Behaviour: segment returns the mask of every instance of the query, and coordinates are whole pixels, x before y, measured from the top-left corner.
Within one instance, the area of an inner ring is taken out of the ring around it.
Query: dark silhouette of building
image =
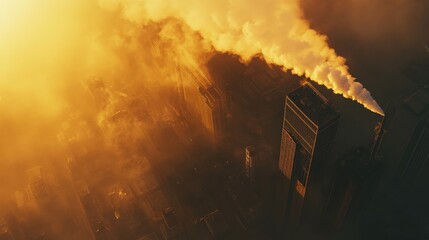
[[[199,123],[206,131],[212,139],[214,143],[219,143],[225,135],[228,110],[228,97],[224,90],[218,86],[203,72],[197,69],[192,69],[181,66],[177,66],[178,88],[178,101],[182,114],[190,121]]]
[[[217,143],[222,140],[223,136],[225,135],[226,125],[226,109],[225,96],[223,96],[223,93],[219,87],[211,86],[207,88],[200,88],[200,93],[204,98],[205,106],[201,110],[201,117],[203,124],[209,131],[214,139],[215,143]]]
[[[346,224],[348,233],[355,234],[362,216],[361,213],[365,211],[372,196],[375,184],[378,178],[380,170],[380,162],[370,158],[370,151],[364,147],[358,147],[339,159],[336,165],[328,198],[326,204],[325,214],[326,218],[326,228],[340,230]]]
[[[242,81],[240,85],[243,95],[255,109],[251,109],[257,112],[259,107],[262,112],[266,113],[266,110],[281,108],[283,104],[284,95],[287,89],[294,87],[297,87],[297,81],[292,80],[292,77],[278,67],[274,66],[268,66],[265,62],[260,59],[254,58],[245,69]]]
[[[220,211],[216,209],[216,210],[208,214],[202,218],[202,220],[209,231],[213,239],[222,239],[227,231],[228,230],[228,226],[223,216]]]
[[[336,131],[340,115],[330,106],[328,102],[314,87],[306,83],[286,96],[286,100],[279,163],[279,167],[283,175],[286,179],[283,189],[284,195],[283,197],[285,205],[283,207],[289,226],[297,225],[303,220],[308,220],[320,215],[323,209],[323,205],[329,191],[328,184],[324,185],[328,181],[323,173],[324,167],[328,160],[331,147]]]
[[[429,178],[429,91],[425,86],[391,102],[387,107],[383,127],[384,133],[373,155],[382,162],[383,167],[379,183],[372,202],[371,207],[363,221],[364,227],[363,233],[366,239],[427,239],[428,235],[425,225],[429,220],[427,213],[429,209],[429,196],[428,192]]]
[[[402,186],[406,188],[412,187],[419,182],[418,178],[422,177],[422,172],[429,157],[429,90],[425,88],[416,91],[402,99],[391,103],[388,108],[388,113],[386,126],[386,132],[380,146],[378,154],[383,160],[389,166],[388,177],[392,177]]]
[[[254,146],[247,146],[245,150],[246,151],[245,164],[245,174],[249,181],[249,183],[252,183],[254,181],[255,169],[255,162],[256,162],[258,157],[257,152]]]

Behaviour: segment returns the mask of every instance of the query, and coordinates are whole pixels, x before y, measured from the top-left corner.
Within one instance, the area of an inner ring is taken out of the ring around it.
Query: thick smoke
[[[203,37],[211,42],[218,51],[232,52],[239,55],[246,60],[255,55],[261,53],[268,62],[282,66],[285,70],[289,70],[298,75],[303,75],[345,97],[357,101],[373,112],[383,115],[383,111],[365,88],[348,72],[348,68],[345,64],[345,59],[339,56],[328,46],[326,37],[309,28],[308,23],[303,19],[298,0],[276,0],[264,1],[224,0],[212,2],[191,0],[181,1],[165,0],[161,1],[109,0],[99,0],[101,6],[111,10],[120,10],[126,19],[137,23],[144,23],[148,21],[158,21],[170,17],[174,17],[182,20],[194,30],[200,32]]]
[[[120,111],[122,102],[128,102],[141,92],[150,93],[146,98],[154,99],[146,108],[154,114],[162,108],[160,96],[168,95],[165,90],[177,87],[174,77],[176,64],[196,69],[202,68],[205,55],[212,51],[209,41],[217,50],[237,53],[245,60],[258,53],[262,53],[267,60],[293,70],[296,74],[305,75],[347,97],[357,100],[376,112],[382,112],[366,90],[350,76],[342,58],[326,45],[326,38],[311,30],[302,18],[298,0],[260,2],[252,1],[167,1],[109,0],[89,1],[83,0],[65,1],[43,0],[39,1],[25,0],[0,0],[0,109],[3,113],[0,119],[0,150],[1,164],[14,164],[18,162],[27,162],[31,165],[38,164],[44,159],[50,159],[46,153],[56,149],[57,125],[71,112],[82,112],[91,118],[96,118],[99,125],[105,126],[108,137],[116,132],[116,126],[106,125],[104,119]],[[94,111],[88,91],[81,88],[94,78],[101,78],[109,94],[108,104],[103,108]],[[126,122],[127,125],[141,127],[140,123]],[[117,17],[120,10],[123,19]]]
[[[128,178],[130,174],[118,169],[122,159],[130,159],[136,154],[143,156],[152,149],[142,149],[135,146],[150,146],[147,135],[156,135],[156,124],[168,118],[169,97],[178,86],[175,78],[177,65],[195,69],[201,68],[206,50],[211,50],[211,46],[203,41],[200,36],[176,19],[168,19],[143,25],[136,25],[100,8],[96,1],[79,0],[67,1],[42,0],[37,2],[30,0],[0,0],[0,110],[2,114],[0,121],[0,218],[6,213],[21,214],[16,209],[21,209],[17,196],[24,196],[29,183],[25,177],[27,170],[40,166],[48,173],[55,175],[48,184],[54,191],[65,190],[57,196],[73,196],[65,199],[56,199],[50,207],[38,206],[35,219],[30,223],[43,222],[53,239],[87,239],[84,226],[67,223],[71,219],[80,219],[82,215],[71,184],[70,169],[87,161],[85,168],[75,170],[79,176],[72,181],[83,179],[95,188],[104,186],[101,181],[106,178],[114,180]],[[87,176],[87,168],[106,168],[110,171]],[[29,217],[28,211],[23,211],[23,216]],[[23,201],[26,206],[33,202]]]

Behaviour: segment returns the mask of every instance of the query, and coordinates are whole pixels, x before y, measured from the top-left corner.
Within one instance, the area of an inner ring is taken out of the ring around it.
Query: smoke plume
[[[180,21],[172,18],[140,25],[123,19],[101,8],[96,1],[79,0],[67,1],[43,0],[39,1],[27,0],[0,0],[0,110],[2,114],[0,121],[0,221],[5,213],[21,214],[15,209],[32,204],[25,196],[22,204],[18,203],[27,189],[26,171],[35,167],[41,167],[56,176],[48,185],[57,191],[60,187],[63,191],[52,196],[74,195],[74,189],[69,182],[83,181],[95,189],[104,187],[103,179],[124,179],[130,176],[117,167],[122,159],[131,159],[135,155],[153,154],[149,137],[157,134],[156,124],[169,118],[167,108],[173,91],[177,89],[176,72],[177,64],[190,69],[200,69],[206,50],[211,50],[211,46],[205,43],[198,34]],[[43,222],[51,239],[89,239],[84,226],[67,222],[82,218],[79,202],[75,197],[55,199],[55,206],[37,206],[37,217],[44,220],[28,220],[32,223]],[[99,174],[87,174],[98,168],[113,169]],[[28,211],[22,211],[22,215],[28,217]],[[74,168],[72,178],[69,170]]]
[[[278,65],[298,75],[303,75],[325,86],[346,97],[357,101],[376,113],[383,114],[382,110],[364,87],[351,76],[343,58],[338,56],[327,44],[327,38],[312,30],[303,18],[298,0],[222,0],[216,1],[176,0],[71,0],[67,1],[43,0],[0,0],[0,128],[0,202],[0,215],[17,202],[15,191],[24,192],[28,183],[24,177],[26,170],[38,166],[50,166],[57,179],[52,185],[69,186],[69,167],[74,161],[87,162],[90,169],[102,166],[120,166],[120,159],[130,159],[137,153],[151,153],[152,149],[149,137],[157,134],[156,123],[169,121],[169,104],[174,101],[172,92],[177,91],[177,69],[181,67],[204,76],[204,65],[213,50],[238,54],[244,61],[262,53],[267,62]],[[40,215],[50,215],[42,218],[53,228],[54,239],[87,239],[79,226],[70,226],[68,217],[77,217],[79,205],[73,198],[59,199],[51,212],[40,208]],[[85,167],[77,176],[96,188],[97,184],[106,178],[122,179],[129,176],[115,167],[109,167],[112,172],[95,175]],[[64,193],[73,196],[73,187],[65,187]],[[182,85],[196,85],[193,81]]]
[[[367,90],[349,73],[348,68],[345,64],[345,59],[337,55],[335,51],[328,46],[326,37],[309,28],[308,23],[303,19],[298,0],[272,0],[266,1],[222,0],[213,2],[190,0],[182,1],[164,0],[160,1],[132,0],[98,0],[101,6],[110,10],[120,10],[122,14],[127,20],[137,23],[144,23],[150,21],[158,21],[170,17],[174,17],[182,20],[194,30],[200,33],[204,38],[212,43],[216,50],[240,55],[245,61],[256,54],[262,54],[267,62],[281,66],[286,70],[290,70],[295,74],[304,76],[322,85],[347,98],[357,101],[371,111],[383,115],[383,111]]]

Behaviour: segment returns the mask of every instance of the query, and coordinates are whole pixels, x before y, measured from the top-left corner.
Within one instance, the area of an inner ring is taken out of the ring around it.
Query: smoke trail
[[[200,32],[205,39],[211,42],[218,51],[231,52],[239,55],[245,60],[256,54],[262,54],[268,62],[282,66],[286,70],[290,70],[295,74],[304,76],[331,89],[336,93],[360,103],[373,112],[384,115],[383,111],[367,90],[351,76],[345,63],[345,59],[337,55],[334,50],[329,47],[326,41],[326,37],[309,28],[308,23],[303,19],[298,0],[226,0],[212,1],[190,0],[179,1],[169,0],[156,1],[138,0],[99,0],[100,6],[110,10],[120,10],[125,19],[137,23],[145,23],[149,21],[158,21],[170,17],[174,17],[182,20],[194,30]]]

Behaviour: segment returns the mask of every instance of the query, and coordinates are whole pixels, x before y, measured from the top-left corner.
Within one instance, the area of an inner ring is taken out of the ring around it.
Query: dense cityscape
[[[0,240],[49,240],[60,239],[93,240],[272,239],[429,239],[429,178],[429,51],[419,46],[419,54],[401,67],[401,78],[388,94],[375,91],[375,96],[380,96],[380,108],[367,90],[340,66],[337,74],[344,74],[352,89],[343,93],[333,73],[328,75],[329,83],[318,81],[318,74],[299,73],[298,69],[282,66],[263,52],[247,58],[239,51],[217,51],[217,47],[196,51],[205,43],[186,26],[174,18],[137,27],[127,22],[107,27],[97,35],[99,42],[90,51],[103,52],[102,57],[95,59],[97,71],[85,75],[71,74],[66,78],[79,78],[57,87],[66,100],[42,100],[23,100],[0,80],[0,107],[5,117],[0,122],[0,129],[4,134],[0,142],[1,174]],[[369,67],[352,60],[351,65],[360,76],[378,76]],[[15,100],[18,111],[7,105]],[[42,93],[44,88],[37,85],[33,90]],[[308,14],[315,10],[308,2]],[[345,50],[347,56],[360,56]],[[108,37],[113,32],[119,36]]]
[[[337,159],[332,158],[333,145],[341,115],[312,84],[268,65],[256,58],[248,65],[234,73],[246,81],[206,82],[207,78],[189,69],[177,67],[177,76],[191,79],[196,83],[190,88],[178,85],[178,91],[167,100],[163,118],[154,120],[151,112],[147,112],[143,102],[136,96],[126,98],[100,126],[81,116],[71,116],[64,120],[56,136],[64,152],[63,161],[35,166],[25,171],[25,186],[15,192],[15,201],[2,221],[2,239],[53,239],[58,227],[44,224],[51,221],[45,214],[51,215],[59,225],[66,225],[61,234],[71,235],[76,239],[267,239],[299,236],[312,228],[319,238],[330,239],[356,233],[360,221],[367,218],[368,201],[398,200],[389,204],[401,204],[414,197],[403,195],[425,193],[419,184],[409,189],[410,182],[424,182],[424,165],[428,149],[427,121],[429,102],[429,91],[423,87],[390,104],[384,117],[379,116],[374,124],[374,136],[366,144],[352,148]],[[148,124],[142,139],[132,140],[128,133],[119,132],[113,149],[104,146],[103,138],[111,129],[124,123]],[[102,107],[110,91],[102,79],[93,79],[88,87],[96,107]],[[234,62],[230,56],[218,55],[210,63],[214,69],[227,58]],[[376,196],[382,192],[375,188],[382,183],[387,185],[384,189],[393,196]],[[97,143],[93,148],[79,143],[88,141]],[[229,95],[239,84],[241,92]],[[389,178],[395,178],[395,188]]]

